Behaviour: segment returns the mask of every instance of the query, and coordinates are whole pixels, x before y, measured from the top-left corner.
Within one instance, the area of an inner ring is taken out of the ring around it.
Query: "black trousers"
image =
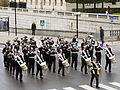
[[[32,30],[32,35],[35,35],[35,30]]]
[[[63,65],[61,60],[59,60],[59,65],[58,74],[60,74],[61,69],[62,71],[62,76],[66,75],[64,73],[65,69]]]
[[[16,79],[18,79],[18,75],[20,75],[20,80],[22,80],[23,74],[22,75],[22,70],[20,66],[17,66],[16,69]]]
[[[101,64],[101,52],[96,52],[96,54],[95,54],[98,62]]]
[[[55,56],[50,56],[49,59],[49,63],[48,67],[51,72],[52,63],[53,65],[53,72],[55,72],[56,63]]]
[[[34,64],[35,62],[33,58],[29,58],[28,71],[30,74],[32,68],[32,74],[34,74]]]
[[[43,75],[42,71],[42,67],[37,63],[37,67],[36,76],[38,76],[39,71],[40,73],[40,77],[44,76]]]
[[[30,59],[26,56],[24,56],[24,59],[26,63],[27,68],[28,66],[28,59]]]
[[[93,60],[93,51],[89,51],[91,59],[92,62]]]
[[[95,74],[92,73],[90,84],[91,87],[92,85],[92,81],[93,83],[94,78],[96,78],[96,87],[98,87],[99,83],[99,76]]]
[[[77,53],[73,53],[72,56],[72,61],[71,66],[72,68],[74,63],[74,67],[76,71],[77,69],[77,65],[78,59],[77,61],[78,57]]]
[[[106,56],[106,62],[105,69],[106,71],[109,64],[109,71],[111,71],[111,63],[110,59]]]
[[[100,36],[100,38],[102,42],[103,45],[104,42],[104,36]]]
[[[7,58],[8,57],[4,56],[4,66],[7,67]]]
[[[11,60],[10,67],[10,74],[11,72],[14,76],[15,68],[15,64],[17,63],[13,60]]]
[[[85,75],[87,72],[87,63],[86,62],[82,57],[81,62],[82,60],[81,72],[83,72],[83,68],[85,67]]]

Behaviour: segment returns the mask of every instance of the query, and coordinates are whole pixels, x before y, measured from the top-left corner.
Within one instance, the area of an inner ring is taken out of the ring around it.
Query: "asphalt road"
[[[34,76],[31,75],[26,72],[22,73],[24,74],[23,78],[23,82],[19,82],[21,81],[15,79],[15,77],[11,76],[5,69],[3,63],[3,56],[1,52],[3,47],[4,46],[0,46],[0,89],[3,90],[97,90],[94,85],[92,89],[89,85],[91,74],[89,70],[87,75],[86,75],[80,72],[81,63],[79,61],[78,65],[78,69],[76,72],[75,70],[71,68],[70,73],[66,73],[64,77],[61,77],[63,76],[57,74],[57,70],[56,68],[56,73],[50,72],[48,71],[46,75],[44,75],[44,79],[38,79]],[[105,61],[105,59],[104,52],[102,52],[102,70],[100,76],[100,87],[102,87],[98,90],[120,90],[120,60],[119,62],[120,56],[120,48],[117,44],[116,46],[112,46],[113,50],[113,51],[116,56],[117,63],[112,65],[112,71],[111,73],[107,72],[104,71]],[[80,61],[80,58],[79,59]],[[95,84],[95,81],[94,82]]]

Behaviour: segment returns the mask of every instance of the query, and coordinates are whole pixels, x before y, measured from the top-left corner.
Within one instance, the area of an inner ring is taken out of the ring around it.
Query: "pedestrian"
[[[36,25],[34,21],[32,24],[31,30],[32,28],[32,35],[35,35]]]
[[[102,42],[102,46],[103,46],[104,40],[104,30],[100,25],[100,38]]]

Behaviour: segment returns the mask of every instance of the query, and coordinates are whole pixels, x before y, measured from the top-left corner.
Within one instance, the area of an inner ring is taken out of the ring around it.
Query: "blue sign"
[[[45,26],[45,20],[40,20],[40,26]]]
[[[113,22],[114,16],[111,16],[111,24]]]

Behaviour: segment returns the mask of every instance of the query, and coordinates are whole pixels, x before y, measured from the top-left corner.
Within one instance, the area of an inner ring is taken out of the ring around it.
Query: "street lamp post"
[[[77,35],[77,39],[78,37],[78,14],[76,14],[76,25]],[[78,12],[78,0],[76,0],[76,12]]]
[[[16,12],[17,5],[16,0],[15,1],[15,34],[17,37],[17,23]]]

